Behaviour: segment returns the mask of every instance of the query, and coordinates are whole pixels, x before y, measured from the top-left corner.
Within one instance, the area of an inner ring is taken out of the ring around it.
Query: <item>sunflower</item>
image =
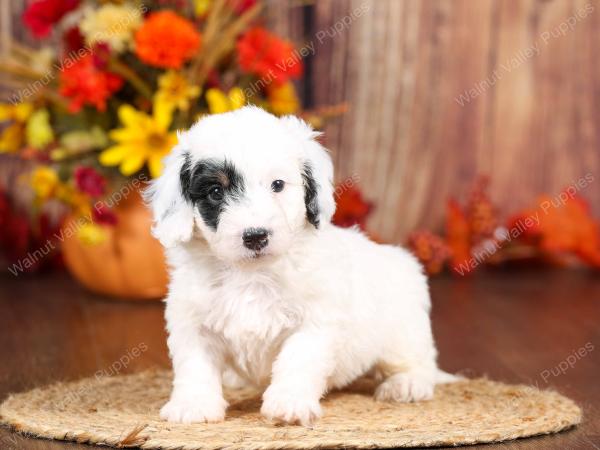
[[[106,166],[120,166],[121,173],[126,176],[131,175],[138,171],[147,163],[151,176],[158,177],[162,171],[162,160],[176,143],[177,139],[175,133],[168,131],[172,121],[173,108],[155,102],[152,116],[137,110],[129,105],[122,105],[118,111],[119,118],[124,127],[113,130],[108,134],[117,144],[103,151],[99,157],[100,163]]]
[[[179,73],[174,71],[169,71],[159,77],[158,82],[159,89],[156,94],[154,99],[156,103],[162,103],[168,106],[174,107],[186,112],[190,105],[189,101],[200,96],[200,87],[190,85],[185,77]]]

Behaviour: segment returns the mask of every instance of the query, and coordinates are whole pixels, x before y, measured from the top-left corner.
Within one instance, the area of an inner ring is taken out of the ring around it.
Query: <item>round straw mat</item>
[[[267,421],[259,414],[260,397],[245,391],[227,392],[230,407],[223,423],[183,425],[161,421],[157,412],[169,397],[172,373],[165,371],[148,371],[133,375],[85,379],[75,382],[58,384],[10,396],[0,407],[1,421],[20,431],[40,437],[125,447],[138,447],[151,449],[273,449],[414,447],[470,444],[500,441],[564,430],[580,422],[581,410],[574,402],[554,392],[539,390],[531,387],[508,385],[483,379],[467,380],[436,387],[435,400],[409,404],[380,403],[372,400],[373,384],[365,379],[346,391],[330,393],[322,402],[324,415],[312,428],[296,426],[277,426]]]

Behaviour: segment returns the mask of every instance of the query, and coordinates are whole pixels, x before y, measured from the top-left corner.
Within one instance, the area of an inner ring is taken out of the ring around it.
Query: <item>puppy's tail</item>
[[[456,382],[461,381],[465,379],[465,377],[458,375],[451,374],[442,370],[438,369],[436,373],[435,380],[435,384],[444,384]]]

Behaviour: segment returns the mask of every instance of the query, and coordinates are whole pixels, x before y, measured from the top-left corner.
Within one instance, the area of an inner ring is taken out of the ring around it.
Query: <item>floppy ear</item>
[[[303,149],[302,176],[304,185],[306,212],[307,220],[317,228],[322,223],[329,223],[335,211],[333,180],[333,163],[326,149],[315,139],[320,133],[314,131],[305,121],[293,116],[287,116],[280,119],[287,130],[302,141]]]
[[[189,183],[191,172],[189,154],[178,143],[164,161],[165,167],[161,176],[154,180],[144,193],[144,198],[152,210],[154,222],[152,233],[165,247],[172,247],[181,242],[186,242],[191,239],[194,227],[193,205],[185,199],[184,186]]]

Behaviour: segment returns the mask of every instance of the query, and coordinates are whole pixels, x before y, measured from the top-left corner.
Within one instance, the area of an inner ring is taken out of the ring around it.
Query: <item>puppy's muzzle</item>
[[[251,250],[256,251],[260,251],[268,245],[268,239],[269,233],[267,229],[263,228],[248,228],[243,232],[242,237],[243,243],[245,247]]]

